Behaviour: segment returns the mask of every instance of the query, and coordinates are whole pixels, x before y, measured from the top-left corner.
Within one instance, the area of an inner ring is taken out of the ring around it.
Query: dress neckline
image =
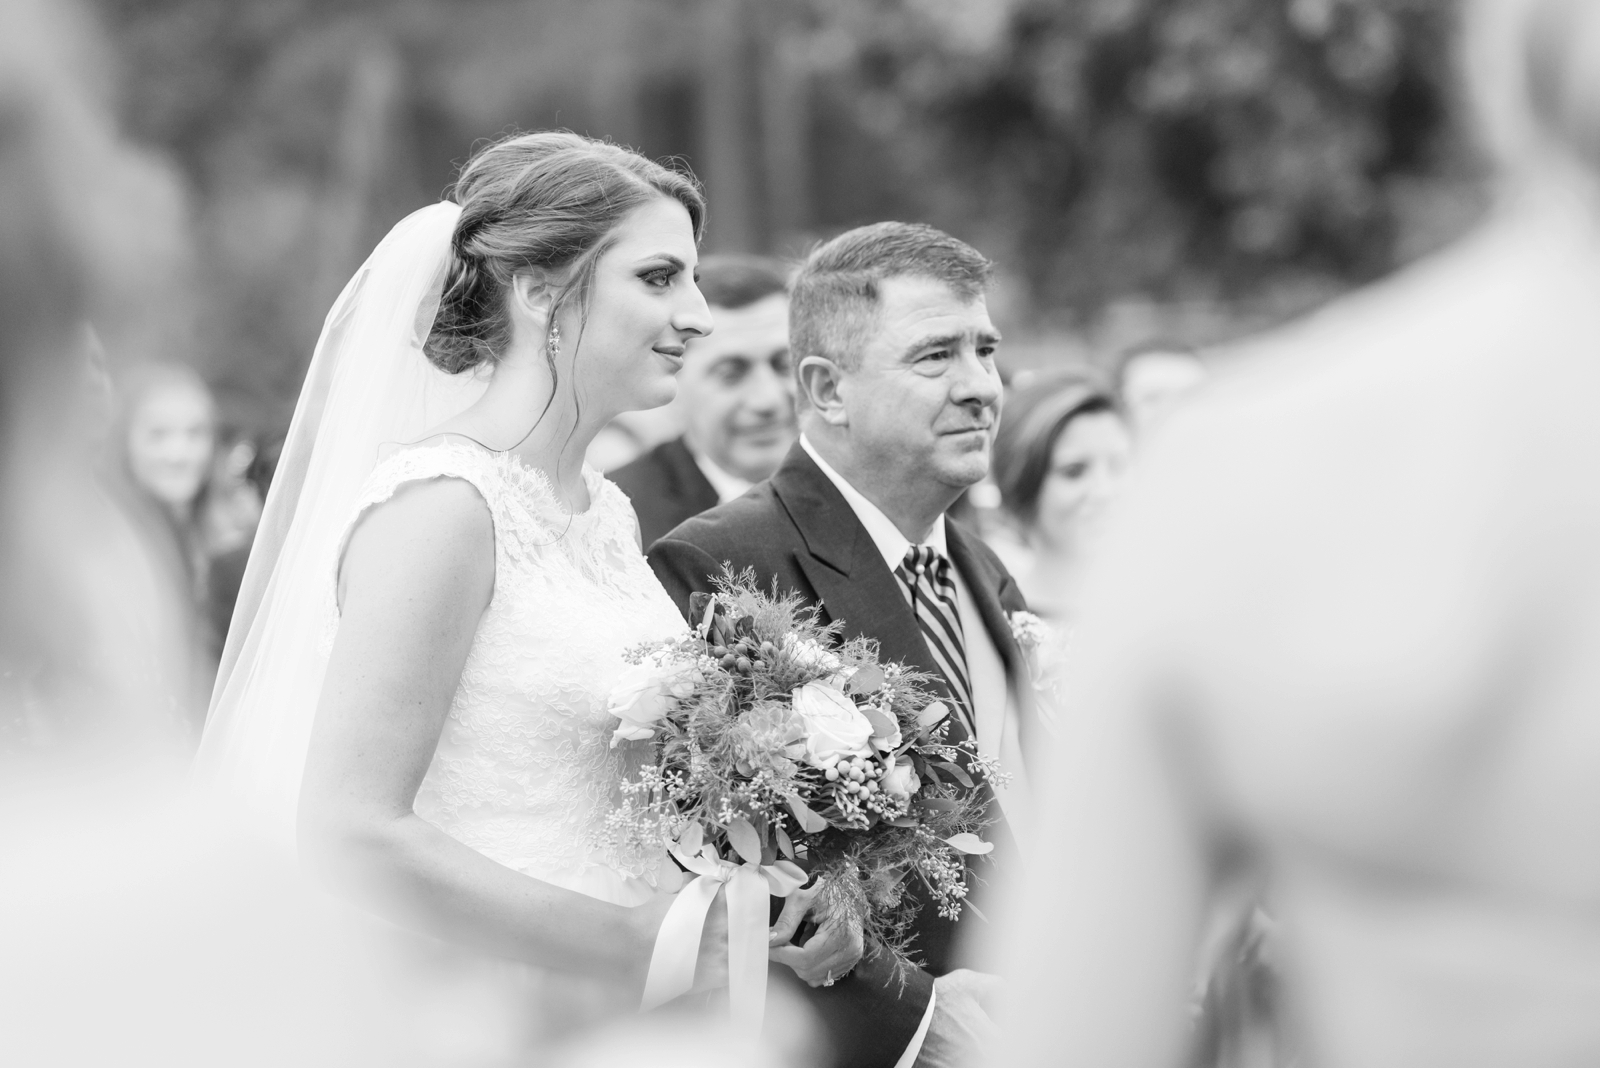
[[[523,487],[563,520],[583,521],[597,514],[604,477],[586,462],[582,465],[581,474],[589,494],[589,507],[580,511],[571,511],[565,508],[548,474],[524,461],[514,450],[499,451],[490,449],[462,435],[452,432],[444,432],[418,442],[400,445],[391,456],[414,450],[453,448],[499,463],[513,482]]]

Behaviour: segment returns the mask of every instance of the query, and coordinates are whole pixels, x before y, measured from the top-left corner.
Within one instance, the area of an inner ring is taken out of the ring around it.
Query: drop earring
[[[561,335],[559,324],[553,322],[547,335],[547,349],[548,355],[552,358],[558,354],[560,349]]]

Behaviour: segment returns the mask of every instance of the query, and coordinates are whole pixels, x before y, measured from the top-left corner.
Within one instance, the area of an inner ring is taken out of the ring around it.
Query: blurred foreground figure
[[[489,1066],[511,1063],[519,1040],[516,1006],[498,989],[424,946],[396,944],[396,935],[317,898],[289,867],[236,828],[147,788],[135,788],[116,811],[101,797],[51,797],[48,810],[37,805],[44,793],[0,805],[0,1063],[35,1068],[91,1068],[111,1064],[157,1068],[277,1068]]]
[[[188,740],[174,697],[185,670],[180,588],[150,551],[138,524],[104,493],[92,464],[109,431],[106,374],[92,359],[84,322],[102,283],[117,235],[90,224],[96,197],[116,198],[115,175],[123,147],[79,77],[101,66],[76,6],[57,0],[0,0],[0,260],[0,1065],[34,1068],[159,1065],[163,1068],[214,1066],[481,1065],[504,1063],[511,1044],[503,1005],[473,994],[448,1001],[455,1013],[426,1012],[460,990],[370,952],[365,930],[307,896],[289,871],[231,827],[197,814],[183,803]]]
[[[174,770],[187,745],[182,696],[187,693],[182,594],[147,550],[143,532],[105,493],[93,474],[91,461],[107,435],[107,384],[85,321],[91,303],[93,254],[117,243],[114,236],[92,232],[88,174],[114,182],[110,132],[72,75],[83,56],[60,42],[72,11],[13,1],[0,8],[8,32],[0,46],[0,796],[24,792],[36,782],[68,775],[86,782],[102,780],[108,767],[123,775],[155,765]]]
[[[1123,500],[1079,630],[1079,690],[1058,759],[1044,840],[1055,843],[1012,915],[1054,917],[1015,939],[1006,1044],[993,1063],[1147,1067],[1184,1063],[1197,928],[1209,895],[1237,875],[1264,885],[1280,922],[1285,1011],[1309,1063],[1320,1068],[1596,1064],[1600,1059],[1600,557],[1600,87],[1600,4],[1570,0],[1483,1],[1473,10],[1471,70],[1506,170],[1502,204],[1483,230],[1441,256],[1261,346],[1254,367],[1171,420]]]

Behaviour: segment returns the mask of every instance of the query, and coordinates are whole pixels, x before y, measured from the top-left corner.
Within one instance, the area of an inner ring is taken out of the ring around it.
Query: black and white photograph
[[[0,949],[0,1065],[19,1068],[1590,1068],[1600,1051],[1600,0],[0,0]]]

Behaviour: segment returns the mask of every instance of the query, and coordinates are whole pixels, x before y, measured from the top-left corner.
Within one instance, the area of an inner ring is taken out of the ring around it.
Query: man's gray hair
[[[982,297],[992,279],[993,264],[973,247],[929,225],[885,222],[852,229],[811,250],[791,284],[790,339],[795,365],[808,356],[823,356],[845,369],[855,369],[879,311],[882,282],[893,277],[919,277],[943,282],[965,299]]]

